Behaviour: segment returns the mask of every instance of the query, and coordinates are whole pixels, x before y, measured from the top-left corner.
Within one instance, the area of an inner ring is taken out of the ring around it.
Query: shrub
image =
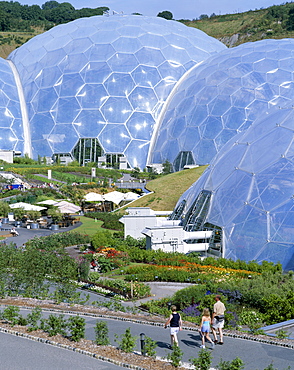
[[[157,342],[150,338],[151,337],[146,336],[145,341],[145,349],[146,355],[154,358],[156,357],[156,353],[155,349],[157,346]]]
[[[244,369],[244,363],[241,359],[237,357],[231,361],[223,361],[222,358],[220,362],[217,366],[217,369],[220,370],[240,370]]]
[[[212,354],[206,349],[202,349],[199,351],[198,358],[192,358],[189,360],[195,368],[195,370],[209,370],[212,360]]]
[[[1,315],[1,318],[5,320],[12,326],[14,326],[18,324],[19,320],[19,316],[20,308],[16,306],[9,306],[4,309]]]
[[[278,330],[277,330],[275,334],[276,334],[276,337],[280,339],[284,339],[288,338],[289,334],[286,330],[280,329]]]
[[[136,343],[137,338],[136,336],[132,336],[131,333],[130,328],[127,328],[125,332],[125,333],[120,336],[121,340],[117,339],[119,338],[117,334],[115,334],[115,340],[118,344],[120,349],[125,352],[128,353],[132,352],[134,350]]]
[[[28,331],[29,331],[39,330],[38,321],[41,320],[42,314],[42,309],[38,306],[36,307],[34,307],[31,312],[27,316],[27,321],[29,326]]]
[[[183,352],[179,347],[177,344],[173,344],[172,348],[172,352],[167,355],[167,358],[171,363],[176,368],[180,366],[183,354]]]
[[[80,339],[85,338],[85,319],[79,316],[73,316],[68,319],[68,327],[70,331],[70,336],[72,341],[78,342]]]
[[[97,321],[95,327],[95,343],[98,345],[109,345],[110,343],[110,341],[108,335],[108,329],[107,322],[103,321]]]
[[[49,336],[54,336],[58,334],[65,335],[66,335],[66,331],[65,330],[67,326],[66,321],[64,318],[64,315],[55,316],[55,315],[50,314],[48,318],[49,319],[42,319],[41,322],[40,328],[46,332],[47,332]]]

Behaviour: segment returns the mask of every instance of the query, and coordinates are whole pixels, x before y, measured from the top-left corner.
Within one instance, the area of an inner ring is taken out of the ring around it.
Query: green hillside
[[[215,15],[209,17],[205,16],[201,16],[199,20],[189,21],[183,21],[186,25],[200,29],[209,35],[218,39],[223,42],[228,46],[236,46],[242,43],[269,38],[283,38],[294,37],[294,3],[287,3],[283,5],[273,6],[268,8],[240,13],[215,16]]]
[[[208,166],[201,166],[193,169],[185,170],[167,175],[148,182],[147,186],[146,186],[148,190],[154,192],[143,197],[132,203],[131,207],[149,207],[156,211],[163,211],[161,210],[169,211],[173,210],[180,196],[199,178],[206,168]]]

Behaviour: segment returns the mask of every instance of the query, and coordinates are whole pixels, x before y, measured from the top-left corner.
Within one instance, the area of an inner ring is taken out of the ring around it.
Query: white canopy
[[[104,201],[104,199],[102,195],[94,192],[91,192],[87,194],[84,197],[85,201],[91,202],[95,202]]]
[[[26,211],[39,211],[44,210],[47,208],[45,207],[38,206],[23,202],[19,202],[17,203],[11,204],[10,207],[12,209],[16,209],[20,208],[25,210]]]
[[[67,213],[71,214],[78,213],[80,210],[81,212],[81,207],[78,206],[72,203],[65,201],[60,201],[55,204],[56,207],[58,207],[61,213]]]
[[[54,200],[48,199],[49,200],[45,200],[37,203],[38,204],[53,205],[55,205],[57,202],[58,204],[58,202]]]
[[[109,193],[108,193],[103,196],[105,201],[109,201],[114,203],[118,205],[124,198],[124,194],[120,192],[116,191],[114,191]]]

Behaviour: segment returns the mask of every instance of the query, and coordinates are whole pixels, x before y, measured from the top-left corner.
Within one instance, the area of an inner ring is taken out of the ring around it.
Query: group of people
[[[226,308],[221,299],[220,294],[215,296],[216,303],[214,304],[212,316],[211,316],[208,307],[203,310],[201,322],[199,331],[201,335],[202,343],[201,348],[205,348],[205,339],[211,343],[211,348],[214,349],[216,344],[223,345],[223,332],[222,330],[224,326],[224,315]],[[172,348],[174,344],[178,345],[178,340],[177,335],[180,330],[182,330],[182,320],[181,316],[177,311],[176,305],[171,305],[171,314],[165,324],[165,329],[169,324],[170,328],[171,346]],[[211,330],[213,335],[213,341],[210,337],[210,334]],[[219,341],[217,335],[217,331],[219,334]]]

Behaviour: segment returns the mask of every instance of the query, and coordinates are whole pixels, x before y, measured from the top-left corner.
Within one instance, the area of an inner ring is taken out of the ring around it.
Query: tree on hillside
[[[160,12],[156,15],[159,17],[160,17],[164,18],[168,20],[172,20],[173,18],[173,14],[169,11],[163,11],[161,12]]]
[[[0,31],[4,32],[9,30],[10,28],[10,18],[11,20],[10,16],[9,16],[1,10],[0,11]]]
[[[76,19],[75,9],[70,3],[66,2],[62,3],[57,5],[59,6],[52,8],[54,9],[47,10],[45,11],[45,15],[46,19],[57,24],[65,23],[73,20]]]
[[[42,9],[45,10],[51,9],[55,8],[59,6],[59,3],[56,1],[49,1],[45,2],[42,6]]]

